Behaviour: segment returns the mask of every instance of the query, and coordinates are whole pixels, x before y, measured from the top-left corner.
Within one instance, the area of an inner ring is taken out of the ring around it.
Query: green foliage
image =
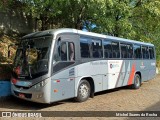
[[[16,14],[21,17],[18,18],[24,20],[24,24],[34,26],[34,30],[43,30],[55,28],[61,28],[66,27],[79,29],[83,29],[84,27],[89,31],[91,31],[109,35],[115,36],[132,39],[147,42],[155,43],[157,56],[160,56],[160,0],[0,0],[0,10],[11,12],[13,15]],[[93,28],[93,24],[97,26]]]
[[[130,20],[129,19],[130,15],[131,17],[131,5],[130,7],[129,2],[122,0],[124,1],[116,0],[108,0],[104,1],[103,11],[101,12],[104,14],[99,17],[101,18],[97,20],[98,26],[100,26],[99,29],[100,32],[114,36],[125,37],[131,36],[135,34],[134,31],[130,30],[132,29],[132,25]]]
[[[0,51],[0,62],[5,62],[6,60],[6,59]]]
[[[156,47],[157,58],[160,58],[158,57],[160,54],[160,20],[159,22],[160,18],[160,0],[154,0],[156,1],[151,0],[147,0],[140,5],[134,8],[133,11],[133,18],[130,20],[134,23],[131,23],[134,25],[133,30],[136,31],[136,35],[135,39],[142,41],[147,42],[153,43]]]

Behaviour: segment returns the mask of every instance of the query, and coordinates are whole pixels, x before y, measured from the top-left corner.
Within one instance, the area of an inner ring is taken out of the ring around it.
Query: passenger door
[[[57,48],[56,59],[57,59],[55,64],[53,66],[52,86],[53,87],[51,87],[53,91],[52,98],[51,96],[52,101],[56,101],[65,99],[74,97],[75,93],[75,69],[74,65],[77,58],[76,55],[76,47],[74,47],[78,44],[76,42],[77,37],[73,37],[72,35],[62,35],[57,38]]]

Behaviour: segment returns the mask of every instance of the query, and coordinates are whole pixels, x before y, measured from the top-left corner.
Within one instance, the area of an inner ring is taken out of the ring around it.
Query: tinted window
[[[121,46],[121,58],[127,58],[127,46],[128,45],[124,44],[119,45]]]
[[[128,44],[127,47],[127,58],[133,58],[133,46],[130,44]]]
[[[68,55],[70,61],[74,61],[75,59],[75,47],[73,42],[69,42],[68,45],[68,53],[69,57]]]
[[[154,49],[153,47],[149,47],[149,51],[150,59],[154,59],[155,58]]]
[[[149,59],[148,47],[146,46],[142,46],[142,53],[143,59]]]
[[[141,52],[141,46],[139,45],[134,45],[134,58],[140,59],[141,57],[142,59]]]
[[[92,50],[91,54],[92,52],[92,57],[95,58],[102,58],[103,57],[102,52],[102,47],[101,40],[92,40]]]
[[[117,42],[112,42],[112,52],[113,58],[120,58],[120,56],[119,43]]]
[[[89,45],[89,39],[85,38],[80,38],[80,45],[81,57],[84,58],[89,58],[90,57],[90,53],[89,50],[90,52]]]
[[[112,58],[112,48],[111,41],[105,41],[103,42],[104,48],[104,57],[107,58]]]
[[[66,42],[62,42],[61,45],[60,57],[62,61],[67,61],[67,46]]]
[[[58,43],[60,44],[58,48],[58,50],[59,60],[57,57],[57,60],[62,61],[74,61],[75,59],[75,47],[73,42],[60,42],[62,43]]]

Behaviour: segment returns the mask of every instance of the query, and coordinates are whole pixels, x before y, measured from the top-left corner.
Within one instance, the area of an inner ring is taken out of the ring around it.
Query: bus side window
[[[109,41],[105,41],[103,42],[104,48],[104,57],[107,58],[112,58],[112,49],[111,42]]]
[[[99,40],[92,40],[92,57],[95,58],[102,58],[103,54],[102,56],[102,48],[101,41]]]
[[[70,61],[74,61],[75,59],[75,47],[73,42],[69,42],[68,45],[68,51],[69,59]]]
[[[61,49],[60,54],[62,62],[63,61],[67,61],[67,46],[66,42],[62,42],[61,45]]]
[[[140,59],[141,57],[142,59],[141,50],[141,46],[139,45],[134,45],[134,58]]]
[[[153,47],[149,47],[149,51],[150,59],[154,59],[155,58],[154,49]]]
[[[90,58],[90,51],[89,46],[89,42],[87,38],[80,38],[80,45],[81,57],[84,58]]]
[[[74,61],[75,59],[75,47],[73,42],[62,42],[61,44],[60,51],[60,55],[61,61]]]
[[[127,47],[127,57],[129,58],[133,58],[133,46],[130,44],[128,44]]]
[[[121,58],[127,58],[127,48],[126,44],[120,44],[121,48]]]
[[[113,58],[120,58],[120,54],[119,43],[117,42],[112,42],[112,52]]]
[[[144,46],[142,46],[142,53],[143,59],[148,59],[149,58],[148,47]]]

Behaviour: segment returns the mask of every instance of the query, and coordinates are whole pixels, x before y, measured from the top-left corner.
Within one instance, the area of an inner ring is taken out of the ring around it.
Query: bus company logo
[[[111,69],[119,67],[119,64],[110,64],[110,67]]]
[[[23,87],[21,87],[20,86],[19,91],[22,91],[23,89]]]

